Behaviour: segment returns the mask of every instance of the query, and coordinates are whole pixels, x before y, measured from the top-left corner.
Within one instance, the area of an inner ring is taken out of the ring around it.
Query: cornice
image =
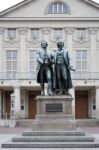
[[[19,17],[21,18],[15,17],[9,17],[7,18],[0,18],[0,21],[59,21],[59,20],[63,21],[67,20],[70,21],[99,21],[99,17]]]

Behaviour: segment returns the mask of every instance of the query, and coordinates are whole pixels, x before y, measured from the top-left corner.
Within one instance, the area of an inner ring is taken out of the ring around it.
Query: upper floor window
[[[88,28],[81,28],[79,27],[75,29],[73,35],[74,40],[77,42],[79,41],[80,42],[85,42],[89,41],[89,36],[90,38]]]
[[[11,39],[15,39],[16,37],[16,29],[14,28],[9,28],[8,31],[8,38]]]
[[[82,39],[86,38],[86,29],[84,28],[77,28],[77,39],[84,40]]]
[[[7,72],[16,72],[17,70],[17,51],[15,50],[7,50],[6,53],[6,68]]]
[[[35,40],[35,39],[39,39],[39,34],[40,36],[39,29],[37,28],[32,28],[31,31],[31,38]]]
[[[88,64],[87,59],[87,50],[76,50],[76,71],[79,72],[86,72],[87,70],[87,62]]]
[[[48,14],[70,14],[70,9],[69,8],[65,3],[61,2],[55,2],[50,4],[49,3],[48,10]]]
[[[36,52],[38,51],[34,50],[30,50],[30,72],[32,72],[36,71]]]

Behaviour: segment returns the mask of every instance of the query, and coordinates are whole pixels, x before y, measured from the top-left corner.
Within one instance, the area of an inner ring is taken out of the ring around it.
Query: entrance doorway
[[[30,91],[29,94],[29,119],[31,119],[35,118],[36,114],[36,109],[37,111],[36,106],[37,108],[37,103],[35,97],[36,99],[36,96],[40,94],[40,91]]]
[[[5,117],[10,118],[11,104],[10,96],[12,92],[13,91],[6,91],[5,94],[5,110],[4,119]],[[8,116],[5,116],[6,115]]]
[[[78,119],[87,119],[88,117],[88,91],[76,91],[75,96],[76,100],[75,101],[75,118]]]

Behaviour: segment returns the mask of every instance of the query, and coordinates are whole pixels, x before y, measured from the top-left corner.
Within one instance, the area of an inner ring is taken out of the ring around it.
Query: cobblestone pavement
[[[28,128],[17,127],[13,128],[5,127],[0,127],[0,150],[14,150],[13,148],[11,149],[7,149],[9,148],[5,149],[1,148],[1,144],[4,143],[9,140],[13,137],[14,137],[19,134],[20,134],[24,131],[31,130]],[[45,148],[47,149],[41,148],[34,148],[34,149],[32,148],[28,149],[18,148],[19,149],[15,148],[15,150],[99,150],[99,148],[71,148],[73,149],[69,148],[61,148],[55,149],[57,148]],[[98,140],[99,140],[99,127],[84,127],[80,128],[80,129],[92,135]]]

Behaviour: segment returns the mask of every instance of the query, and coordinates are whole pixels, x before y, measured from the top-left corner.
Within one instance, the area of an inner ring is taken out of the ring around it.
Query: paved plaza
[[[18,127],[13,128],[9,127],[11,128],[7,127],[0,127],[0,150],[13,150],[13,147],[12,149],[6,148],[8,149],[4,148],[1,148],[1,144],[4,143],[9,140],[13,137],[17,136],[19,133],[20,135],[23,131],[27,131],[31,129],[30,128],[26,128]],[[96,139],[97,140],[99,140],[99,127],[83,127],[80,129],[88,133],[89,134],[93,135]],[[81,148],[83,149],[79,148],[72,148],[74,150],[99,150],[99,148]],[[38,150],[44,150],[42,149],[47,150],[56,150],[58,149],[56,148],[44,148],[46,149],[42,148],[35,148],[34,149]],[[24,149],[25,148],[15,148],[15,150],[24,150],[22,149],[26,150],[30,150],[28,148]],[[71,150],[71,148],[59,148],[58,150]],[[33,150],[33,149],[33,148],[29,148],[31,149]]]

